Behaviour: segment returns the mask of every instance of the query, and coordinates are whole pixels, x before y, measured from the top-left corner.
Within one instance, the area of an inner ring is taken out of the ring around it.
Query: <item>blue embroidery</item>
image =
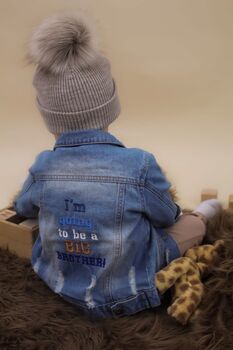
[[[95,266],[104,268],[106,264],[106,259],[104,258],[89,257],[80,255],[63,253],[63,252],[56,251],[58,260],[61,260],[74,263],[78,263]]]
[[[74,204],[73,199],[67,199],[63,200],[65,201],[65,210],[68,211],[70,210],[76,212],[85,212],[85,204],[81,203],[75,203]],[[70,207],[71,204],[71,209]]]
[[[92,224],[90,219],[81,219],[74,217],[60,217],[59,220],[59,224],[63,226],[68,225],[72,225],[80,227],[86,227],[90,229],[92,228]]]

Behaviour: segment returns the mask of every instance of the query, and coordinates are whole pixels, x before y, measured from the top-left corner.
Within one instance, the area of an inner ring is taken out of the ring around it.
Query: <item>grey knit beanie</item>
[[[111,75],[111,66],[109,60],[97,50],[95,33],[92,25],[82,13],[65,13],[52,15],[44,20],[35,30],[29,42],[27,57],[28,61],[37,65],[33,80],[33,85],[37,91],[36,102],[38,107],[50,132],[54,134],[83,129],[101,129],[107,127],[120,113],[121,109],[115,81]]]

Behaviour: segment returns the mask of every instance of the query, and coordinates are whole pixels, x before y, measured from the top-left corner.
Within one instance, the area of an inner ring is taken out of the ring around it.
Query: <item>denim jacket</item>
[[[115,318],[120,316],[133,314],[141,310],[158,306],[161,302],[161,297],[155,285],[155,273],[180,255],[176,242],[162,229],[174,224],[180,213],[180,207],[173,202],[168,190],[171,185],[164,176],[154,156],[149,152],[136,148],[127,148],[110,133],[97,129],[63,133],[57,140],[53,149],[44,151],[38,155],[34,163],[29,170],[29,174],[19,195],[14,202],[17,213],[25,217],[32,218],[39,217],[39,235],[33,247],[31,261],[34,270],[45,283],[56,293],[66,300],[76,305],[92,318]]]

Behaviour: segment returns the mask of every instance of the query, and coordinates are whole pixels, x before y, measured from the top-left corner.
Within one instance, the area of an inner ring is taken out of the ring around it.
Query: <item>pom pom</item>
[[[28,52],[26,58],[29,63],[38,64],[39,68],[42,68],[55,74],[63,73],[68,67],[71,68],[76,67],[81,69],[91,64],[93,60],[97,57],[96,40],[94,29],[92,25],[83,14],[74,12],[74,13],[67,12],[65,13],[53,15],[43,20],[41,24],[37,27],[31,37],[28,44]]]

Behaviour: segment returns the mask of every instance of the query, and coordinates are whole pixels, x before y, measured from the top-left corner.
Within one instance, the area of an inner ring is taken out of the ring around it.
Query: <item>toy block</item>
[[[233,210],[233,194],[229,195],[229,209],[232,210]]]
[[[217,199],[218,194],[217,190],[213,189],[204,189],[201,194],[201,201],[204,201],[210,199]]]
[[[16,214],[15,213],[13,210],[6,208],[7,209],[3,209],[0,213],[0,219],[5,220],[3,219],[7,219],[12,216]]]
[[[28,219],[19,223],[20,227],[24,227],[29,229],[32,230],[37,226],[38,226],[38,220],[36,219]]]
[[[20,257],[30,258],[31,256],[32,247],[37,237],[39,232],[38,221],[37,219],[30,219],[23,217],[19,216],[14,210],[14,208],[5,208],[0,211],[0,248],[7,249]]]

